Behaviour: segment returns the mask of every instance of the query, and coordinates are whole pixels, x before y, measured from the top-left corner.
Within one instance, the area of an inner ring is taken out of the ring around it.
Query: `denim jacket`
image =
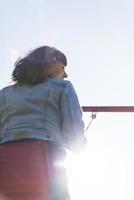
[[[53,78],[49,78],[48,80],[42,83],[33,86],[16,84],[3,88],[0,92],[0,142],[1,144],[9,141],[13,141],[25,139],[36,139],[55,142],[64,146],[69,149],[71,149],[73,145],[79,141],[85,141],[84,130],[84,124],[82,118],[82,113],[76,93],[72,85],[69,81],[65,80],[61,80]]]

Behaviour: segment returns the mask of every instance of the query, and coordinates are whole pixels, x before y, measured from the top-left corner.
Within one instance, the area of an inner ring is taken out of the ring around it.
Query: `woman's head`
[[[28,84],[32,85],[40,83],[44,81],[49,77],[59,78],[62,79],[67,77],[67,75],[65,72],[64,68],[67,64],[67,59],[65,55],[60,51],[55,48],[47,46],[43,46],[36,49],[31,52],[25,57],[21,59],[18,60],[15,64],[15,68],[12,74],[12,80],[15,82],[23,84]]]

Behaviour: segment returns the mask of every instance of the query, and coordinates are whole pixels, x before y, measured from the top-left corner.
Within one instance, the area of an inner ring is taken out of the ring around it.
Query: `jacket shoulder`
[[[5,87],[1,89],[0,90],[0,94],[2,94],[6,92],[12,88],[13,86],[14,85],[10,85]]]
[[[52,78],[51,83],[58,87],[60,87],[64,89],[64,88],[68,87],[72,87],[72,83],[71,82],[67,80],[53,79]]]

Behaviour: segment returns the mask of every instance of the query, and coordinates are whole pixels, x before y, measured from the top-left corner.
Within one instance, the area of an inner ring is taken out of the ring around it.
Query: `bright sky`
[[[123,106],[134,105],[134,96],[132,90],[134,83],[134,6],[133,0],[70,0],[66,1],[60,0],[25,0],[21,1],[15,0],[10,1],[6,0],[1,2],[0,15],[0,23],[1,27],[0,36],[1,40],[0,51],[0,64],[1,68],[0,89],[10,83],[10,75],[13,69],[13,61],[23,54],[36,47],[43,45],[49,45],[54,46],[64,52],[68,58],[68,65],[67,70],[69,77],[77,92],[81,105],[93,106],[98,105],[121,105]],[[134,138],[133,134],[134,130],[134,114],[121,114],[117,113],[111,114],[98,113],[87,134],[89,145],[86,153],[81,159],[77,159],[77,168],[69,167],[70,184],[70,188],[73,200],[103,200],[134,200],[134,195],[133,191],[134,183]],[[84,114],[84,118],[87,124],[89,116]]]

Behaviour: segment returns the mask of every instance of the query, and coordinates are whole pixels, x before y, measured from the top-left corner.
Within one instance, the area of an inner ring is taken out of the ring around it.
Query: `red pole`
[[[82,106],[83,113],[84,112],[134,112],[134,106]]]

